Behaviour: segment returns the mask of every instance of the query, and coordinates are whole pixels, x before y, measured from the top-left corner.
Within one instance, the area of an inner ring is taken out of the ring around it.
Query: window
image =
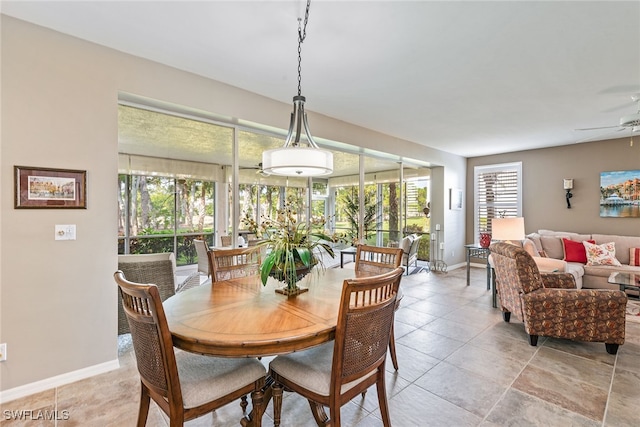
[[[522,179],[522,162],[480,166],[474,167],[474,232],[476,237],[481,232],[491,232],[491,219],[498,217],[520,217],[522,210],[522,199],[521,195]]]
[[[208,181],[156,176],[134,175],[121,174],[118,178],[119,188],[118,219],[118,254],[130,254],[173,252],[176,256],[177,265],[194,264],[196,255],[192,242],[193,238],[202,238],[212,245],[214,210],[214,182]]]
[[[143,105],[147,101],[128,94],[118,107],[119,174],[118,253],[138,253],[175,252],[178,265],[196,263],[195,250],[191,242],[195,237],[204,238],[213,247],[221,235],[250,235],[249,225],[260,224],[262,217],[274,217],[286,201],[293,204],[298,221],[307,221],[309,210],[314,217],[324,216],[328,221],[325,227],[329,232],[342,231],[354,239],[358,237],[360,170],[364,163],[364,238],[369,243],[382,246],[399,241],[404,233],[424,230],[425,216],[420,213],[426,198],[426,190],[409,183],[405,189],[399,178],[404,175],[404,181],[428,175],[418,162],[400,162],[398,158],[381,153],[360,154],[361,148],[346,145],[334,151],[334,164],[336,168],[330,177],[309,178],[268,175],[262,172],[261,158],[264,150],[282,147],[284,134],[268,127],[249,123],[240,124],[177,106],[175,111],[163,111],[158,107]],[[402,176],[398,164],[406,164]]]

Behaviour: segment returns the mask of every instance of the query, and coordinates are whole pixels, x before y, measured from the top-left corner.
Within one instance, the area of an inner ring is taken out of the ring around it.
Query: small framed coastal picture
[[[14,166],[15,192],[15,201],[14,205],[16,209],[39,208],[59,208],[86,209],[86,171],[82,170],[61,169],[21,166]]]

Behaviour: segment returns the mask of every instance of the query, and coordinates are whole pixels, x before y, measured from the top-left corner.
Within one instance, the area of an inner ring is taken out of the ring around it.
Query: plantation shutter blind
[[[491,223],[493,218],[506,217],[521,217],[521,162],[500,165],[480,166],[474,168],[475,216],[475,235],[479,236],[480,231],[491,233]]]

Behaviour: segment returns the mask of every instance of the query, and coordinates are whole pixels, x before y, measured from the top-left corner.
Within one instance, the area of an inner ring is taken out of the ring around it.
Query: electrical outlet
[[[0,346],[0,362],[8,360],[7,359],[7,344],[5,343],[1,343]]]

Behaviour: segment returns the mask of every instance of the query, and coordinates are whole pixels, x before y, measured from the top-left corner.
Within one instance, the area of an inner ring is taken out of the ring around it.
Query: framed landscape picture
[[[600,217],[640,218],[640,170],[629,170],[627,171],[617,171],[601,172],[600,177]]]
[[[15,202],[14,207],[18,209],[25,208],[61,208],[86,209],[86,171],[80,170],[57,169],[21,166],[14,166],[15,192]]]

